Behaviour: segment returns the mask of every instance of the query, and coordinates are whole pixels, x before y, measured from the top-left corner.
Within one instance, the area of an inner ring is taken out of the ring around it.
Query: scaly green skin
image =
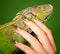
[[[15,32],[14,26],[20,27],[19,28],[29,32],[29,33],[33,32],[25,25],[27,24],[24,24],[23,20],[25,19],[32,20],[30,21],[34,22],[34,18],[38,18],[40,20],[45,21],[46,20],[46,16],[47,18],[52,12],[52,6],[49,4],[43,4],[45,5],[33,6],[35,7],[30,7],[19,12],[18,13],[15,18],[12,18],[14,19],[10,22],[2,25],[0,25],[0,54],[11,54],[16,48],[13,43],[13,39],[14,40],[27,44],[27,42],[22,36],[15,33],[14,30]],[[28,44],[29,44],[29,43],[28,42]]]

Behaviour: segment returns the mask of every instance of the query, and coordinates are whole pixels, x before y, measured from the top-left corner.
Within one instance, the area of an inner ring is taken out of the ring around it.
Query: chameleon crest
[[[15,16],[12,21],[4,24],[2,25],[0,25],[0,52],[1,50],[0,54],[9,54],[10,53],[11,54],[16,48],[12,42],[14,41],[12,40],[15,40],[25,44],[29,45],[29,44],[21,35],[17,34],[14,32],[17,25],[18,28],[19,26],[19,28],[24,30],[30,33],[33,31],[29,28],[28,27],[23,21],[26,19],[31,20],[33,22],[34,22],[34,18],[38,18],[38,19],[43,21],[43,22],[48,18],[46,17],[50,16],[53,10],[53,8],[51,4],[42,4],[44,5],[32,6],[34,7],[29,7],[21,11],[16,14],[16,18]],[[9,50],[8,51],[8,49],[9,49]]]

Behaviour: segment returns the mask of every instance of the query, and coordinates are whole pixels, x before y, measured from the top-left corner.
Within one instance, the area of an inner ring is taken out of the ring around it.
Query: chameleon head
[[[39,19],[44,20],[51,14],[53,10],[53,6],[50,4],[43,4],[45,5],[41,5],[37,6],[37,10]]]
[[[38,8],[42,11],[44,11],[50,13],[52,12],[53,8],[51,4],[46,4],[44,5],[39,5]]]
[[[29,18],[33,17],[34,19],[34,16],[37,16],[37,18],[44,21],[46,19],[47,19],[48,16],[50,16],[53,10],[53,6],[50,4],[42,4],[44,5],[32,6],[34,7],[29,7],[25,9],[20,12],[17,13],[17,15],[21,15],[25,17],[25,18]],[[21,18],[21,17],[20,16],[20,18]]]

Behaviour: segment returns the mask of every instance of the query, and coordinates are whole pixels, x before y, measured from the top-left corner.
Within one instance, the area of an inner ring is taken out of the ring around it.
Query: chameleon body
[[[47,17],[51,15],[53,9],[52,5],[48,4],[42,4],[44,5],[32,6],[34,7],[29,7],[21,11],[16,14],[16,18],[15,16],[12,21],[4,24],[2,25],[0,25],[0,54],[11,54],[16,48],[12,42],[13,42],[13,40],[19,41],[19,42],[27,44],[27,42],[23,37],[18,34],[17,35],[14,31],[16,30],[12,27],[16,26],[19,27],[19,28],[24,30],[30,33],[33,31],[29,28],[28,27],[27,25],[26,27],[26,23],[25,25],[23,21],[26,19],[31,20],[33,22],[34,22],[34,18],[38,18],[38,19],[43,21],[44,23],[46,21]]]

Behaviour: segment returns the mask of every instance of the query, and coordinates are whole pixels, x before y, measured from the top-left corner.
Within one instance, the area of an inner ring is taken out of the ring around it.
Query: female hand
[[[23,30],[20,30],[18,27],[16,31],[19,34],[22,35],[31,44],[31,47],[29,47],[21,43],[19,43],[19,42],[15,41],[15,46],[17,47],[26,53],[26,54],[55,54],[56,53],[56,46],[55,46],[54,40],[52,35],[51,30],[48,29],[40,20],[37,19],[34,19],[34,22],[30,21],[26,19],[24,22],[37,35],[38,40],[30,34],[27,32]],[[35,23],[34,23],[35,22]]]

